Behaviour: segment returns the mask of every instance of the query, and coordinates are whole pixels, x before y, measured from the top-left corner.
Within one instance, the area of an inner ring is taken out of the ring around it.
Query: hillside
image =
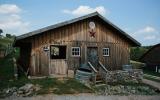
[[[14,38],[3,37],[3,39],[1,36],[0,41],[0,48],[5,48],[9,45],[7,44],[12,44],[14,40]]]

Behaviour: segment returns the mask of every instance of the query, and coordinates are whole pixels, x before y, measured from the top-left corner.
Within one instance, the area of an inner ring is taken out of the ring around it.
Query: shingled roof
[[[81,17],[80,17],[70,20],[63,22],[53,25],[43,28],[30,32],[16,37],[16,41],[18,40],[25,39],[25,38],[33,36],[47,31],[57,28],[67,25],[74,23],[78,21],[79,21],[93,17],[97,17],[96,16],[103,20],[103,21],[111,26],[118,31],[119,31],[119,33],[126,37],[131,42],[135,45],[133,46],[140,46],[141,44],[136,40],[129,35],[125,32],[112,23],[97,12],[92,13]]]

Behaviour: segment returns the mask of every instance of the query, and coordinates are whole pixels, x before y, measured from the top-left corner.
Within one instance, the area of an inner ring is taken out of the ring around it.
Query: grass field
[[[160,73],[155,72],[148,70],[143,70],[144,74],[147,74],[155,76],[160,77]]]
[[[13,41],[13,38],[9,38],[5,37],[4,38],[0,38],[0,48],[6,48],[8,44],[13,43],[14,39]]]

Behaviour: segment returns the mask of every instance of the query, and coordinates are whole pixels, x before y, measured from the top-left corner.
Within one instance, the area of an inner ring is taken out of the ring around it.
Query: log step
[[[98,82],[96,79],[96,84],[98,84],[105,83],[101,80],[98,80]]]
[[[105,86],[107,84],[97,84],[94,86],[98,87],[101,86]]]

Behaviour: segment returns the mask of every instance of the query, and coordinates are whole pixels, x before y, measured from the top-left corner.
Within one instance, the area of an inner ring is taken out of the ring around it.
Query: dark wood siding
[[[52,30],[40,34],[35,36],[32,36],[32,38],[28,38],[28,41],[30,41],[32,45],[31,56],[31,61],[30,63],[32,76],[33,75],[39,74],[37,73],[48,75],[46,74],[52,73],[52,71],[48,71],[53,65],[56,66],[62,66],[65,64],[67,65],[67,69],[75,69],[79,67],[80,63],[85,63],[87,59],[86,54],[88,45],[89,46],[94,46],[98,47],[98,53],[99,59],[106,67],[106,68],[110,70],[121,69],[122,65],[124,64],[128,64],[129,62],[129,50],[130,44],[124,36],[119,35],[119,33],[115,31],[101,21],[93,18],[94,19],[88,19],[81,21],[65,26]],[[51,45],[66,45],[67,47],[67,53],[66,57],[65,62],[61,63],[53,64],[56,60],[53,60],[49,59],[49,54],[43,51],[43,47],[45,46],[49,46]],[[79,46],[81,49],[81,57],[72,57],[71,54],[71,47],[73,47],[74,46]],[[90,32],[89,23],[90,21],[94,21],[96,25],[96,27],[94,31],[96,32],[95,37],[95,38],[90,37],[89,30]],[[103,57],[102,50],[105,46],[110,48],[110,56],[108,57]],[[44,59],[42,60],[39,59]],[[44,70],[42,71],[39,70]]]
[[[147,64],[149,68],[150,67],[160,66],[160,44],[158,44],[154,46],[143,55],[140,60],[141,61]]]

